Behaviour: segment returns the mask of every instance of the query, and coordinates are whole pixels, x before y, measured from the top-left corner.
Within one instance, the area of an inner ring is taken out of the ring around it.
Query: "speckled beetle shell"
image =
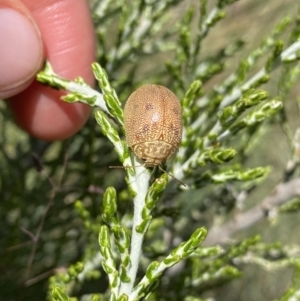
[[[131,94],[125,105],[124,112],[124,124],[127,144],[133,151],[137,157],[145,161],[146,167],[153,167],[161,164],[172,156],[177,150],[181,141],[182,135],[182,118],[180,102],[174,94],[168,89],[159,85],[146,85],[141,87]]]

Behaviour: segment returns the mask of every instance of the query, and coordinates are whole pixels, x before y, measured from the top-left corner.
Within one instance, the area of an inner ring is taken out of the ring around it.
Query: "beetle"
[[[145,162],[145,167],[152,167],[159,166],[173,155],[177,151],[182,138],[182,114],[180,102],[173,92],[163,86],[151,84],[142,86],[132,93],[129,97],[124,108],[124,124],[126,140],[128,145],[137,157]]]

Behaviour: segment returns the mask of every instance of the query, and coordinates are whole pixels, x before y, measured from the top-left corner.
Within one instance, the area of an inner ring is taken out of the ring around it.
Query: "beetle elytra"
[[[126,140],[128,145],[133,151],[137,157],[145,162],[145,166],[150,167],[160,166],[164,162],[170,158],[177,150],[181,141],[182,135],[182,116],[180,103],[175,94],[165,87],[158,85],[144,85],[132,93],[125,104],[124,113],[124,121]]]

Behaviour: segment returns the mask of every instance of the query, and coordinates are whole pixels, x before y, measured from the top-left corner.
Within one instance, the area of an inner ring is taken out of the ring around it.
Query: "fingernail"
[[[8,90],[22,84],[32,77],[40,67],[43,59],[43,46],[39,31],[33,22],[28,16],[18,11],[8,7],[2,7],[0,10],[0,39],[1,43],[0,52],[0,90]]]

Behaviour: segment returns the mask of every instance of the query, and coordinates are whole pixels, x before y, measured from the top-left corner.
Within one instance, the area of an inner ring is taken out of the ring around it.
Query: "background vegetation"
[[[206,1],[160,1],[167,7],[159,11],[159,5],[153,1],[132,1],[129,6],[120,1],[92,1],[91,6],[98,39],[98,61],[107,72],[112,86],[123,103],[138,86],[145,83],[160,83],[173,90],[181,100],[194,80],[201,80],[202,88],[193,94],[195,109],[190,115],[192,122],[207,112],[207,121],[195,135],[206,138],[216,121],[219,101],[212,91],[239,68],[238,79],[224,95],[230,95],[232,89],[254,76],[270,60],[274,63],[270,69],[268,82],[259,81],[255,88],[269,92],[269,99],[282,100],[283,110],[272,113],[257,126],[247,128],[231,137],[222,145],[236,149],[237,155],[232,162],[220,165],[208,161],[205,167],[197,166],[194,173],[181,179],[194,189],[180,190],[176,182],[170,183],[154,211],[154,219],[145,241],[140,273],[141,278],[149,262],[165,255],[180,242],[187,239],[196,228],[204,226],[210,231],[214,226],[225,224],[275,194],[274,187],[299,179],[299,124],[299,64],[297,60],[289,64],[277,61],[274,53],[277,41],[282,41],[284,50],[300,38],[298,1],[257,0],[221,1],[226,18],[214,21],[206,35],[204,27],[199,31],[198,22],[206,17],[203,7]],[[101,223],[101,209],[104,192],[109,185],[116,188],[118,199],[118,211],[125,225],[129,225],[133,205],[125,180],[125,171],[108,167],[120,163],[111,143],[101,132],[93,116],[79,133],[67,141],[48,143],[31,138],[15,125],[5,103],[0,102],[0,255],[0,300],[44,300],[49,292],[49,277],[68,270],[68,266],[75,265],[74,278],[78,276],[75,263],[91,261],[99,251],[97,225]],[[280,207],[281,203],[266,209],[266,216],[223,241],[226,233],[218,232],[220,239],[207,238],[206,246],[221,244],[224,251],[208,259],[195,256],[164,276],[151,298],[155,300],[183,300],[177,289],[189,300],[290,300],[289,296],[300,299],[295,292],[299,284],[299,258],[300,254],[298,229],[299,211],[299,198],[292,196],[284,201],[286,207]],[[107,277],[100,266],[95,265],[94,269],[80,281],[69,281],[67,288],[70,295],[88,301],[92,293],[106,294],[108,285]],[[271,166],[271,171],[261,178],[250,176],[243,181],[227,180],[218,185],[205,176],[207,171],[213,173],[252,168]],[[141,27],[140,20],[146,19],[148,12],[152,23],[148,30],[139,36],[136,29]],[[217,1],[207,1],[207,15],[215,8]],[[245,62],[246,58],[256,55],[255,64],[249,67]],[[139,19],[134,17],[133,12],[142,10],[147,12]],[[201,47],[196,45],[198,32],[205,33],[201,37]],[[122,30],[122,24],[128,24],[129,34]],[[275,43],[263,49],[268,39]],[[144,7],[157,8],[156,15],[150,10]],[[281,32],[274,38],[274,28]],[[210,101],[203,102],[205,95]],[[205,276],[211,277],[204,281]]]

